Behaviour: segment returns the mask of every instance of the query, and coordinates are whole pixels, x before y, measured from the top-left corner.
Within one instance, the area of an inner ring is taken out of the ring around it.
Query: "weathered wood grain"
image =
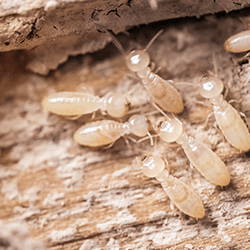
[[[141,45],[143,48],[159,29],[163,28],[164,32],[155,42],[149,50],[152,59],[161,69],[158,74],[167,79],[174,79],[178,88],[184,99],[185,111],[179,116],[188,134],[206,142],[226,163],[231,175],[231,184],[223,189],[207,182],[195,169],[191,169],[183,151],[174,144],[170,145],[159,140],[157,144],[157,153],[167,157],[170,164],[171,173],[176,177],[181,178],[199,194],[205,206],[206,214],[204,218],[197,221],[171,208],[170,203],[159,183],[155,180],[144,177],[137,165],[135,157],[143,155],[142,149],[153,151],[147,140],[139,146],[131,142],[128,147],[122,138],[110,149],[92,149],[79,146],[72,140],[73,133],[82,124],[91,120],[91,115],[84,116],[77,121],[68,120],[44,111],[40,103],[43,96],[54,91],[65,90],[75,90],[83,83],[94,88],[97,95],[101,96],[112,89],[123,93],[132,88],[137,81],[126,68],[123,58],[112,45],[94,54],[73,58],[46,77],[31,74],[23,69],[23,52],[11,52],[2,54],[0,73],[0,146],[1,150],[0,167],[0,219],[5,223],[20,221],[28,227],[33,238],[46,241],[49,249],[222,249],[248,249],[250,245],[249,229],[250,193],[249,185],[250,171],[249,153],[242,153],[231,147],[225,140],[220,132],[214,125],[214,118],[210,119],[207,126],[203,128],[207,115],[212,109],[208,102],[200,97],[196,87],[185,83],[193,83],[196,76],[210,70],[214,70],[213,59],[214,53],[218,73],[230,90],[227,99],[242,100],[234,106],[249,118],[249,89],[249,64],[247,60],[241,65],[232,62],[240,56],[229,54],[223,50],[223,42],[231,35],[243,29],[243,24],[236,18],[229,15],[221,15],[194,19],[158,23],[133,30],[129,36],[117,36],[126,49]],[[131,104],[143,112],[148,112],[154,110],[147,102],[147,95],[142,87],[130,96]],[[155,121],[157,115],[150,115],[150,120]],[[98,112],[96,119],[104,119]],[[208,105],[199,104],[199,100]]]
[[[244,8],[249,6],[249,1],[245,0],[239,0],[235,1],[229,0],[218,1],[210,0],[199,1],[195,0],[164,0],[160,1],[156,0],[97,0],[93,1],[79,0],[54,0],[38,1],[22,0],[20,1],[3,1],[0,5],[0,51],[7,51],[21,49],[26,49],[29,56],[27,68],[35,73],[44,74],[48,74],[50,70],[55,70],[59,65],[67,60],[69,56],[96,51],[104,47],[110,40],[108,30],[117,34],[126,30],[134,26],[169,19],[194,16],[199,17],[205,14],[223,11],[227,12]],[[158,8],[152,8],[149,4],[153,2],[158,2]]]

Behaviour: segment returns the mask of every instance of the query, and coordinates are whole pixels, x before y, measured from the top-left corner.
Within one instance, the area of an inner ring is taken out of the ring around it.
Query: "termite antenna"
[[[168,80],[169,83],[175,86],[179,86],[183,85],[186,86],[190,86],[194,87],[196,85],[194,83],[188,82],[182,81],[184,82],[179,81],[175,82],[172,80]],[[195,80],[194,81],[195,83]]]
[[[214,74],[217,78],[218,69],[215,56],[215,54],[213,51],[212,58],[214,69]]]
[[[145,48],[144,51],[147,51],[149,48],[158,37],[163,31],[163,29],[161,29],[161,30],[157,32],[155,36],[153,37]]]
[[[153,102],[152,101],[152,105],[162,114],[168,119],[170,119],[168,115],[161,109],[159,109],[161,108],[157,106],[159,105],[157,105]]]
[[[154,111],[149,111],[145,113],[144,114],[144,115],[149,116],[155,115],[156,114],[160,112],[157,110],[152,110]]]
[[[157,151],[157,140],[156,138],[154,145],[154,155],[156,155]],[[152,139],[153,141],[153,138]]]
[[[176,120],[181,124],[183,123],[172,113],[171,114],[172,118]]]
[[[136,91],[141,87],[141,84],[138,82],[137,82],[132,89],[130,89],[126,94],[125,92],[124,97],[126,97],[132,94]]]
[[[119,51],[123,56],[125,53],[125,51],[121,44],[112,32],[108,30],[111,38],[111,40],[114,45]]]
[[[149,133],[151,132],[147,132],[148,135],[150,140],[150,145],[153,146],[154,146],[154,143],[152,135]]]
[[[136,142],[138,143],[138,144],[148,139],[152,140],[152,138],[160,136],[156,134],[155,135],[151,135],[151,134],[147,136],[143,138],[142,138]]]

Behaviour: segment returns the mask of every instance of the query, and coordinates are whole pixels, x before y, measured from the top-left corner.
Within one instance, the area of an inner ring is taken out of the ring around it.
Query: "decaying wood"
[[[195,0],[160,0],[162,1],[154,0],[100,0],[91,1],[81,0],[54,0],[38,1],[23,0],[19,1],[5,1],[0,4],[0,51],[7,51],[19,49],[28,49],[29,61],[27,68],[39,74],[48,74],[50,69],[56,69],[58,65],[66,61],[70,55],[83,54],[101,49],[111,40],[107,30],[111,30],[116,34],[122,32],[135,25],[146,24],[157,21],[181,17],[194,16],[199,17],[205,14],[226,11],[226,12],[243,8],[249,5],[249,1],[245,0],[239,0],[235,1],[229,0],[218,1],[210,0],[199,1]],[[158,8],[151,8],[154,6],[153,2],[158,3]]]
[[[174,144],[168,144],[158,140],[156,152],[168,158],[172,175],[181,178],[199,194],[207,211],[205,217],[197,221],[171,208],[169,200],[157,181],[144,177],[137,165],[136,157],[144,154],[142,149],[154,152],[147,140],[139,145],[132,142],[128,145],[121,139],[108,149],[93,149],[79,146],[73,140],[73,133],[82,124],[91,120],[91,114],[74,121],[50,114],[41,108],[41,101],[43,96],[54,91],[75,90],[84,84],[93,87],[97,95],[102,96],[110,90],[124,93],[133,87],[137,80],[126,68],[123,58],[112,45],[94,54],[70,59],[56,71],[45,77],[32,74],[22,69],[24,53],[12,51],[1,55],[0,110],[0,146],[1,150],[0,169],[0,218],[4,224],[20,221],[29,228],[32,238],[45,241],[49,249],[185,249],[250,249],[249,189],[250,169],[249,153],[242,153],[230,146],[216,127],[212,117],[204,129],[204,122],[212,109],[208,102],[199,96],[194,79],[208,70],[214,70],[213,59],[214,55],[218,73],[229,89],[228,99],[242,100],[233,106],[250,117],[249,80],[249,63],[246,59],[241,65],[234,63],[239,56],[230,54],[223,50],[223,42],[231,35],[245,28],[236,16],[221,15],[188,20],[164,22],[132,30],[129,37],[122,35],[117,37],[127,49],[138,46],[144,47],[159,29],[163,28],[164,32],[148,50],[153,61],[160,67],[159,75],[166,79],[174,79],[178,88],[184,99],[185,110],[179,117],[183,122],[186,132],[209,145],[226,163],[232,176],[230,185],[222,189],[207,182],[196,170],[191,168],[182,150]],[[155,110],[148,103],[146,92],[141,87],[130,96],[131,104],[143,113]],[[153,123],[158,115],[149,115],[150,119]],[[99,112],[94,119],[104,119]]]
[[[0,250],[9,249],[23,250],[21,249],[32,250],[34,249],[39,250],[45,250],[46,248],[45,244],[42,242],[38,242],[32,239],[29,234],[27,227],[23,224],[19,222],[11,223],[6,225],[0,221]]]

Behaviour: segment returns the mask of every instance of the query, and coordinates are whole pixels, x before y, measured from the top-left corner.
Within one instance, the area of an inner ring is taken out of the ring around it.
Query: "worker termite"
[[[230,37],[225,41],[224,46],[225,50],[229,51],[230,52],[236,53],[245,52],[249,50],[250,50],[250,30],[246,30],[238,33]]]
[[[82,126],[75,132],[74,137],[75,141],[80,144],[85,146],[96,147],[111,144],[111,145],[117,140],[124,135],[132,133],[137,136],[141,137],[146,136],[149,132],[149,123],[144,115],[132,115],[128,121],[129,122],[122,123],[111,120],[103,120],[89,123]]]
[[[209,147],[202,143],[189,136],[183,131],[183,127],[181,122],[175,117],[171,119],[160,109],[155,105],[156,108],[167,118],[161,119],[156,128],[156,132],[159,137],[164,141],[170,143],[175,141],[177,143],[182,147],[187,157],[191,163],[207,180],[216,185],[225,186],[230,183],[230,175],[228,169],[224,163]],[[146,137],[138,141],[146,139]]]
[[[128,68],[132,71],[137,73],[138,77],[142,80],[143,85],[147,91],[154,101],[156,103],[164,110],[170,112],[177,113],[181,113],[184,108],[183,101],[181,96],[177,89],[171,85],[173,81],[169,81],[165,80],[155,73],[154,74],[148,66],[150,63],[150,57],[147,50],[155,40],[162,32],[162,30],[156,34],[151,40],[144,50],[134,50],[127,54],[125,58],[126,64]],[[113,37],[114,43],[119,50],[124,54],[125,53],[122,47],[118,41]]]
[[[130,104],[125,96],[119,93],[109,93],[105,96],[101,98],[92,94],[83,92],[58,92],[48,96],[43,99],[42,104],[43,108],[46,110],[59,115],[72,117],[76,116],[77,118],[82,115],[91,113],[98,110],[105,111],[111,116],[119,118],[123,116],[128,113],[129,106]]]
[[[149,177],[155,177],[161,184],[164,190],[169,197],[172,202],[184,213],[190,216],[198,219],[204,217],[205,211],[201,200],[197,194],[188,186],[184,183],[178,179],[170,175],[168,171],[165,168],[165,163],[163,159],[157,156],[145,156],[140,162],[142,169],[143,174]]]
[[[241,118],[238,112],[228,103],[223,99],[223,95],[221,93],[224,87],[223,82],[216,76],[211,74],[201,78],[199,83],[199,87],[200,93],[204,98],[208,98],[213,105],[214,115],[217,123],[222,132],[229,143],[236,148],[243,151],[248,151],[250,148],[250,135],[248,130],[245,124]]]
[[[161,139],[167,142],[172,142],[176,141],[176,143],[180,144],[189,160],[194,167],[208,180],[212,183],[216,185],[225,186],[230,183],[230,175],[228,170],[226,166],[222,160],[207,146],[201,142],[187,135],[183,130],[182,124],[179,120],[175,118],[171,119],[169,117],[166,119],[161,121],[158,125],[158,130],[157,132]]]

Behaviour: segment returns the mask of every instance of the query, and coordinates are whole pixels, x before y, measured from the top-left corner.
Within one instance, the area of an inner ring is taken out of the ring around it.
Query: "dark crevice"
[[[233,2],[236,6],[237,5],[241,6],[242,4],[241,3]]]
[[[102,9],[97,9],[99,10],[95,10],[92,12],[90,20],[100,21],[99,20],[97,17],[98,14],[104,10]]]
[[[106,33],[106,32],[99,29],[97,29],[97,32],[102,33]]]
[[[131,8],[131,4],[132,0],[128,0],[126,4]]]
[[[10,245],[9,241],[8,241],[5,239],[0,238],[0,246],[2,250],[2,247],[6,249],[10,247]]]
[[[29,40],[33,38],[35,36],[39,37],[36,33],[36,26],[35,28],[37,20],[36,18],[33,24],[32,23],[31,32],[27,35],[27,39]]]
[[[118,13],[117,9],[114,10],[110,10],[109,13],[108,11],[106,15],[108,16],[110,13],[115,13],[115,15],[117,15],[120,19],[121,17]]]

